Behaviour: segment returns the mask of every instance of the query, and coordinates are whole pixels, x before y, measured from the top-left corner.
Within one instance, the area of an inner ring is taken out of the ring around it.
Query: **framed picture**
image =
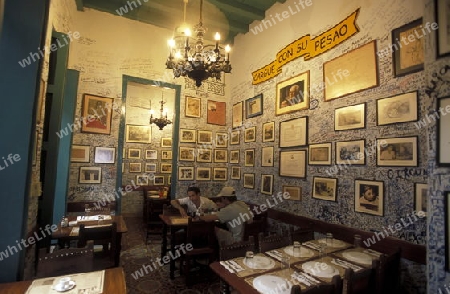
[[[275,126],[275,122],[271,121],[273,122],[268,122],[263,124],[262,133],[262,142],[271,142],[275,140],[274,135]]]
[[[311,165],[331,165],[331,160],[332,144],[330,143],[322,143],[318,144],[313,144],[309,145],[309,151],[308,164]]]
[[[449,17],[450,13],[450,4],[449,0],[436,0],[435,2],[436,16],[436,20],[438,25],[435,29],[431,24],[432,29],[436,30],[437,34],[437,54],[438,58],[450,55],[450,21]]]
[[[418,166],[417,149],[417,136],[412,137],[392,138],[377,138],[377,166]]]
[[[263,94],[261,93],[254,97],[246,100],[246,108],[245,106],[246,112],[246,119],[247,119],[261,115],[262,115],[263,111]]]
[[[322,87],[324,91],[324,100],[329,101],[333,99],[339,98],[349,94],[354,93],[378,86],[379,85],[378,68],[376,53],[376,41],[372,41],[359,47],[323,64],[323,82]]]
[[[197,154],[197,162],[212,162],[212,149],[208,149],[200,148],[202,149],[198,149]]]
[[[241,179],[241,169],[242,168],[238,167],[233,166],[232,168],[231,166],[231,179],[237,180]]]
[[[154,176],[154,184],[155,186],[160,185],[164,185],[164,176]]]
[[[101,134],[111,134],[111,123],[112,113],[113,99],[109,98],[101,97],[88,94],[84,94],[81,113],[81,117],[84,118],[84,122],[81,128],[81,132]]]
[[[72,145],[71,150],[71,162],[81,162],[86,163],[90,162],[90,146],[84,145]]]
[[[191,117],[200,118],[201,116],[201,99],[188,96],[186,96],[185,99],[185,116],[187,117]]]
[[[170,185],[171,185],[171,175],[168,175],[167,180],[167,184]]]
[[[365,141],[363,138],[362,140],[346,141],[340,142],[336,142],[336,159],[335,157],[336,164],[355,165],[365,165],[366,161],[365,160]]]
[[[281,82],[276,84],[276,106],[275,104],[276,115],[280,115],[300,110],[309,108],[309,71],[307,71],[287,80]]]
[[[207,123],[210,124],[225,126],[226,124],[226,102],[220,102],[209,100],[207,102]]]
[[[279,170],[280,176],[292,177],[299,178],[306,178],[306,150],[296,150],[294,151],[280,151],[280,159]]]
[[[101,167],[80,167],[79,174],[79,183],[82,184],[97,184],[101,183]]]
[[[126,142],[143,143],[151,143],[151,126],[149,125],[126,125]]]
[[[211,180],[211,168],[207,167],[197,167],[196,172],[196,180],[200,181],[204,181]]]
[[[303,146],[307,146],[308,130],[308,117],[301,117],[286,121],[280,122],[280,130],[279,147],[286,147]]]
[[[334,127],[335,131],[346,130],[365,128],[365,107],[366,103],[361,103],[361,104],[350,106],[335,109],[335,122]]]
[[[243,116],[243,102],[239,102],[235,104],[234,103],[232,110],[232,128],[234,128],[242,126]]]
[[[182,161],[194,161],[195,157],[195,149],[190,147],[181,147],[180,145],[179,150],[179,160]]]
[[[172,172],[172,164],[170,163],[160,163],[160,173],[166,173],[171,174]]]
[[[231,136],[230,145],[238,145],[240,142],[240,131],[238,130],[231,132]]]
[[[215,146],[220,148],[221,147],[225,148],[228,147],[228,134],[226,133],[220,132],[216,132],[216,137]]]
[[[184,129],[180,129],[180,143],[195,143],[196,141],[196,130]]]
[[[450,144],[450,128],[449,130],[450,122],[450,115],[441,115],[439,120],[437,124],[437,164],[440,166],[450,166],[450,152],[448,152]],[[438,108],[436,111],[438,114],[443,109],[450,110],[450,96],[448,97],[438,99]]]
[[[161,138],[161,147],[164,148],[172,148],[172,138]]]
[[[255,185],[255,174],[253,173],[244,173],[243,176],[243,184],[244,188],[254,189]]]
[[[129,172],[132,173],[138,173],[142,172],[142,166],[140,162],[138,163],[129,163]],[[156,165],[155,163],[155,167],[156,169]]]
[[[143,186],[144,184],[144,186],[148,185],[148,181],[149,179],[148,175],[136,175],[136,184],[139,186]]]
[[[268,146],[266,147],[262,147],[261,152],[261,166],[264,167],[274,166],[274,147],[272,146]]]
[[[450,270],[450,192],[446,191],[444,195],[444,202],[445,232],[445,256],[446,254],[445,261],[445,269],[448,273]]]
[[[297,200],[302,201],[301,188],[300,186],[284,186],[283,185],[282,190],[284,196],[286,192],[289,196],[288,200]]]
[[[212,144],[212,131],[205,131],[199,130],[198,133],[197,143],[200,144]]]
[[[115,162],[115,147],[95,147],[95,152],[94,163],[103,163],[114,164]]]
[[[313,177],[312,198],[314,198],[329,201],[336,201],[337,189],[337,180],[338,179],[334,178]]]
[[[237,164],[239,163],[240,155],[240,150],[231,150],[230,153],[230,158],[229,163]]]
[[[256,127],[254,126],[255,127],[250,127],[245,129],[244,134],[244,141],[245,143],[249,142],[253,142],[256,141]]]
[[[425,213],[425,216],[427,212],[428,192],[428,184],[424,183],[415,183],[414,190],[414,210],[417,212],[421,211]]]
[[[164,160],[171,160],[172,158],[172,151],[164,150],[162,150],[161,153],[161,159]]]
[[[213,179],[219,181],[226,181],[227,179],[227,172],[228,174],[227,168],[226,168],[217,167],[213,168]]]
[[[249,166],[253,167],[255,164],[255,149],[246,149],[244,154],[245,156],[244,160],[245,160],[244,166]]]
[[[215,149],[214,152],[214,162],[219,163],[227,163],[228,161],[228,150],[224,149]]]
[[[261,176],[261,185],[260,190],[262,194],[265,194],[272,195],[273,191],[273,181],[274,177],[273,175],[263,174]]]
[[[417,121],[418,119],[418,100],[417,91],[407,93],[385,98],[379,99],[377,101],[377,125],[385,125],[397,123]]]
[[[424,38],[417,38],[418,34],[422,34],[422,18],[419,18],[392,31],[392,47],[388,49],[393,52],[394,76],[397,77],[423,70],[424,66]],[[404,42],[401,40],[406,40],[407,38],[408,42]]]
[[[355,180],[355,212],[360,212],[379,216],[383,216],[384,212],[383,208],[384,202],[384,182],[378,181],[359,180]]]
[[[193,180],[194,178],[194,167],[179,167],[178,170],[178,179],[181,180]]]
[[[156,173],[157,171],[157,164],[155,163],[145,163],[145,172],[148,173]]]
[[[145,150],[145,159],[150,160],[157,160],[157,150]]]
[[[128,159],[141,159],[141,149],[129,148],[128,151]]]

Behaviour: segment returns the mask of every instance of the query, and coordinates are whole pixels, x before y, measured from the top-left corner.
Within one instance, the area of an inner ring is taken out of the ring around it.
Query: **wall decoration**
[[[95,150],[94,163],[107,163],[114,164],[115,162],[115,148],[113,147],[95,147]]]
[[[402,94],[386,98],[378,99],[377,102],[377,125],[385,125],[397,123],[406,122],[417,121],[418,117],[418,102],[417,91],[408,93]]]
[[[436,30],[437,36],[437,54],[438,58],[450,55],[450,17],[449,19],[450,11],[450,4],[449,0],[435,0],[436,18],[439,29]],[[431,27],[434,29],[432,23]]]
[[[212,149],[208,149],[200,148],[197,152],[197,162],[212,162]]]
[[[228,134],[226,133],[220,132],[216,132],[216,135],[215,146],[221,148],[221,147],[225,148],[228,147]]]
[[[280,151],[280,159],[279,172],[280,176],[292,177],[301,178],[306,178],[306,150],[296,150],[294,151]]]
[[[244,188],[254,189],[255,183],[255,174],[253,173],[244,173],[243,176],[243,184]]]
[[[314,198],[329,201],[336,201],[337,191],[337,180],[336,178],[332,178],[314,177],[313,180],[312,194],[312,198]]]
[[[422,211],[426,215],[427,211],[428,193],[428,184],[424,183],[415,183],[414,186],[414,210],[417,212]]]
[[[299,75],[284,81],[277,84],[276,89],[276,103],[275,107],[276,111],[276,115],[280,115],[297,111],[303,109],[309,109],[309,70]]]
[[[79,183],[82,184],[97,184],[101,183],[101,167],[80,167],[79,174]]]
[[[148,175],[136,175],[136,185],[141,186],[145,185],[144,186],[148,185],[148,181],[149,179]]]
[[[336,164],[357,165],[365,165],[366,161],[365,160],[365,141],[363,138],[362,140],[346,141],[340,142],[336,142],[336,159],[335,157]]]
[[[379,85],[377,60],[376,55],[376,41],[372,41],[360,47],[348,52],[343,55],[323,64],[324,90],[324,97],[325,101],[329,101],[333,99],[339,98],[349,94],[375,87]]]
[[[238,167],[233,166],[232,168],[231,166],[231,179],[237,180],[241,179],[241,169],[242,168]]]
[[[128,151],[128,159],[141,159],[141,149],[129,148]]]
[[[160,163],[160,173],[167,173],[171,174],[172,172],[172,164],[168,163]]]
[[[164,176],[154,176],[154,184],[155,186],[160,185],[164,185]]]
[[[129,163],[129,172],[131,173],[135,173],[142,172],[142,166],[140,162],[138,163]]]
[[[209,131],[199,130],[198,133],[197,143],[200,144],[212,144],[212,131]]]
[[[211,168],[207,167],[197,167],[196,174],[196,180],[201,181],[211,180]]]
[[[226,102],[220,102],[209,100],[207,102],[207,122],[208,124],[212,124],[224,126],[226,125]]]
[[[194,167],[181,167],[181,165],[178,169],[178,174],[179,180],[193,180],[194,178]]]
[[[224,163],[228,162],[228,151],[225,149],[215,149],[214,152],[214,162],[219,163]]]
[[[287,192],[289,195],[288,201],[289,200],[297,200],[302,201],[301,188],[300,186],[284,186],[283,185],[282,190],[284,196]]]
[[[72,145],[71,150],[71,162],[83,162],[85,163],[90,162],[90,146],[84,145]]]
[[[162,150],[161,153],[161,159],[164,160],[171,160],[172,158],[172,151],[164,150]]]
[[[355,129],[365,128],[365,107],[366,103],[361,103],[361,104],[350,106],[343,107],[341,108],[335,109],[335,120],[334,127],[335,131]]]
[[[384,204],[384,182],[379,181],[359,180],[355,180],[355,212],[360,212],[379,216],[383,216],[384,212],[383,208]]]
[[[273,191],[273,181],[274,177],[273,175],[263,174],[261,176],[261,185],[260,190],[262,194],[265,194],[272,195]]]
[[[244,141],[245,143],[250,142],[255,142],[256,140],[256,127],[248,127],[250,128],[246,128],[244,132]]]
[[[231,136],[230,145],[238,145],[240,142],[240,130],[236,130],[231,132]]]
[[[126,125],[126,142],[137,143],[151,143],[151,126],[149,125]]]
[[[145,159],[150,160],[157,160],[157,150],[145,150]]]
[[[172,148],[172,138],[161,138],[161,147],[164,148]]]
[[[286,121],[280,122],[280,130],[279,147],[286,147],[303,146],[307,146],[308,132],[308,117],[301,117]]]
[[[245,155],[244,162],[245,160],[244,166],[249,166],[253,167],[255,163],[255,149],[246,149],[244,155]]]
[[[450,193],[448,190],[444,195],[444,207],[445,227],[445,256],[446,254],[445,261],[445,270],[450,273]]]
[[[246,119],[247,119],[261,115],[262,115],[263,111],[263,94],[261,93],[254,97],[246,100],[246,107],[245,105],[246,113]]]
[[[171,185],[171,175],[168,175],[167,180],[167,184],[170,185]]]
[[[449,153],[450,145],[450,128],[449,130],[450,122],[450,115],[441,115],[439,120],[437,124],[437,162],[439,166],[450,166],[450,151]],[[450,96],[448,97],[438,99],[438,108],[435,113],[443,113],[438,110],[446,109],[446,110],[450,109]]]
[[[188,96],[186,96],[185,99],[185,116],[187,117],[191,117],[200,118],[201,116],[201,99]]]
[[[319,144],[313,144],[309,145],[309,151],[308,164],[311,165],[331,165],[331,156],[332,144],[330,143],[323,143]]]
[[[182,161],[194,161],[195,157],[195,149],[191,147],[184,147],[180,146],[179,149],[179,160]]]
[[[261,152],[261,166],[264,167],[270,166],[274,166],[274,147],[272,146],[268,146],[266,147],[262,147]]]
[[[230,153],[230,158],[229,163],[237,164],[239,163],[240,155],[240,150],[231,150]]]
[[[268,122],[263,124],[262,133],[262,142],[271,142],[275,140],[274,129],[275,131],[275,122],[271,121],[273,122]]]
[[[239,102],[235,104],[234,103],[232,110],[232,128],[234,128],[242,126],[243,116],[243,102]]]
[[[157,164],[155,163],[145,163],[145,172],[148,173],[156,173],[157,171]]]
[[[417,136],[413,137],[393,138],[377,138],[377,166],[418,166],[417,147]]]
[[[180,129],[180,143],[195,143],[196,141],[196,130],[184,129]]]
[[[228,173],[227,168],[216,167],[214,168],[213,169],[213,179],[219,181],[226,181],[228,177],[227,175]]]
[[[101,134],[111,134],[111,124],[113,99],[109,98],[101,97],[88,94],[83,94],[83,101],[81,113],[81,116],[86,123],[82,123],[81,132]]]
[[[397,77],[423,70],[424,66],[424,38],[416,37],[422,35],[422,18],[420,18],[393,30],[392,33],[392,46],[389,51],[393,50],[394,75]],[[404,40],[409,40],[406,42],[402,41]]]

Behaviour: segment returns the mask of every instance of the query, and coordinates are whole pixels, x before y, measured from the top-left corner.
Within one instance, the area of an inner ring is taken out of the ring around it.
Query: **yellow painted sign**
[[[359,13],[359,9],[358,9],[334,27],[312,39],[311,39],[309,34],[301,37],[288,45],[277,53],[276,59],[269,64],[257,70],[252,73],[254,85],[264,82],[278,75],[281,71],[281,67],[286,64],[299,57],[304,57],[304,60],[308,60],[321,54],[331,49],[340,44],[358,32],[360,31],[356,24],[356,19]]]

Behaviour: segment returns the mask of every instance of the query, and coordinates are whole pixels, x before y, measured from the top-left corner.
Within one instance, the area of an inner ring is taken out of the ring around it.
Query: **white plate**
[[[253,287],[257,290],[262,293],[269,293],[286,294],[290,294],[291,289],[292,285],[289,281],[280,277],[272,275],[263,275],[256,277],[253,281]]]
[[[335,248],[341,248],[346,246],[346,243],[341,240],[333,239],[332,240],[332,241],[327,244],[326,239],[319,239],[318,242],[322,244],[326,244],[328,246]]]
[[[259,256],[255,255],[251,261],[248,261],[245,257],[244,260],[244,264],[250,268],[255,269],[270,269],[274,267],[275,266],[275,262],[271,259],[267,257],[263,256]]]
[[[74,288],[75,287],[75,283],[72,279],[70,282],[69,280],[69,283],[67,287],[63,287],[62,284],[57,284],[54,286],[54,290],[58,291],[59,292],[65,292],[70,290]]]
[[[331,278],[336,275],[339,274],[339,270],[335,267],[331,265],[325,263],[321,263],[316,261],[311,261],[303,264],[302,265],[302,269],[306,272],[317,277],[327,278]]]
[[[342,256],[347,259],[354,262],[366,265],[371,265],[372,263],[372,259],[368,254],[360,252],[354,251],[347,251],[342,253]]]
[[[314,256],[314,252],[311,250],[302,246],[300,247],[300,251],[296,250],[294,253],[293,246],[288,246],[284,248],[284,252],[292,256],[297,257],[301,257],[305,258]]]

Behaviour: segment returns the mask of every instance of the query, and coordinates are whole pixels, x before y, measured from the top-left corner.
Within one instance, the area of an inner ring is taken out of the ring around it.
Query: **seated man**
[[[175,208],[179,210],[180,214],[184,217],[188,216],[188,213],[193,214],[201,214],[201,211],[217,209],[217,207],[215,203],[209,199],[205,197],[200,196],[200,189],[194,186],[188,187],[187,193],[188,197],[177,199],[171,200],[171,205]],[[187,205],[187,213],[181,205]]]
[[[238,201],[235,191],[233,187],[224,187],[217,196],[221,200],[216,204],[221,210],[215,214],[200,216],[199,219],[206,221],[214,221],[218,220],[222,223],[226,223],[228,230],[229,231],[216,227],[216,235],[220,245],[228,245],[233,243],[242,241],[244,234],[244,227],[246,222],[252,222],[253,216],[249,209],[248,205],[242,201]]]

